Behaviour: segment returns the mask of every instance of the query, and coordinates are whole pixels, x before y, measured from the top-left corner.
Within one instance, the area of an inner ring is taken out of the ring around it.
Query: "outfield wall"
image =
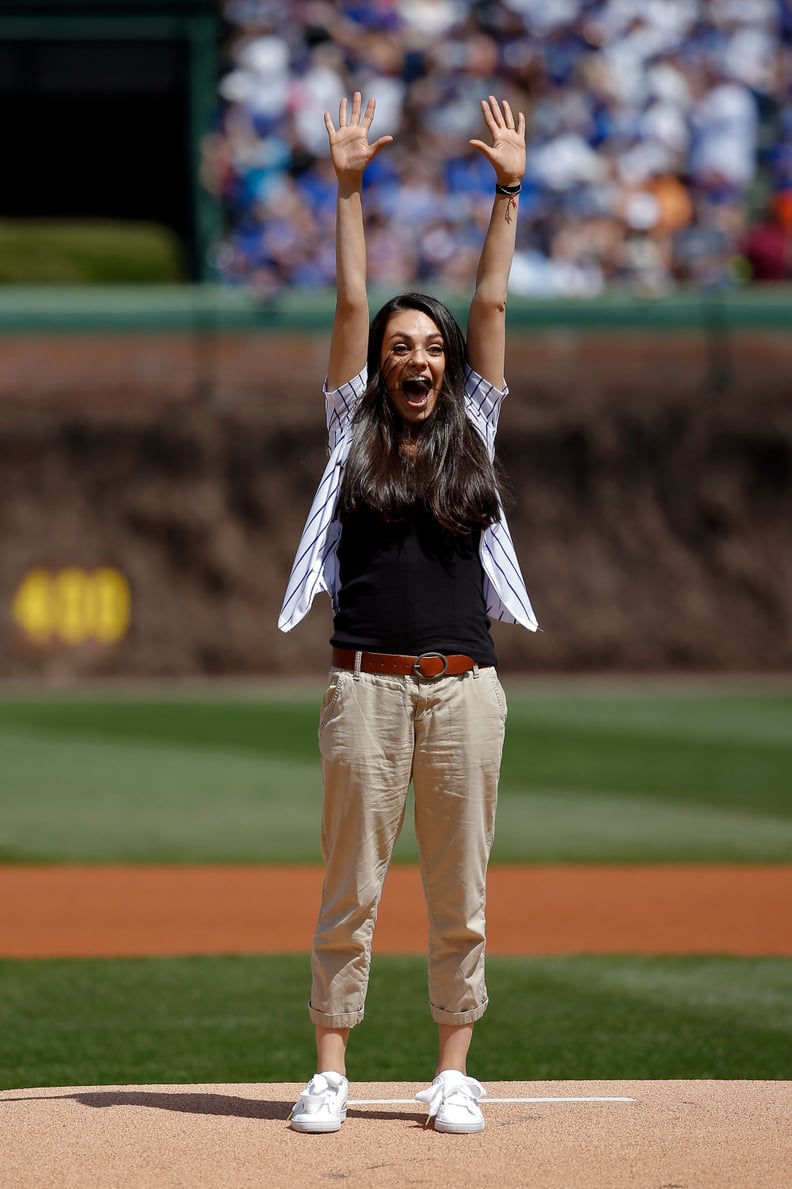
[[[255,674],[320,674],[326,667],[330,617],[324,597],[298,631],[284,637],[274,624],[293,553],[325,456],[320,390],[327,344],[327,326],[167,324],[158,327],[0,325],[0,615],[0,672],[7,676]],[[504,671],[645,670],[782,671],[792,666],[792,339],[784,325],[677,320],[677,325],[543,324],[513,317],[508,364],[511,393],[501,419],[500,454],[512,486],[511,525],[543,630],[539,635],[495,627]]]

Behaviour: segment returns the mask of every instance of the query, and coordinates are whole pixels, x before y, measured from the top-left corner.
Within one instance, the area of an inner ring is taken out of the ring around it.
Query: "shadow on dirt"
[[[131,1091],[113,1089],[61,1095],[20,1097],[3,1101],[43,1101],[61,1099],[71,1099],[83,1105],[96,1108],[121,1107],[144,1107],[192,1114],[260,1119],[287,1119],[293,1105],[292,1101],[261,1101],[216,1093]]]
[[[294,1101],[264,1101],[217,1093],[197,1092],[141,1091],[109,1089],[105,1091],[93,1091],[59,1095],[6,1097],[1,1101],[49,1101],[70,1099],[84,1106],[101,1109],[115,1107],[143,1107],[199,1115],[287,1121]],[[379,1120],[411,1120],[422,1128],[426,1122],[423,1112],[414,1116],[409,1112],[401,1112],[350,1107],[350,1116],[360,1115]]]

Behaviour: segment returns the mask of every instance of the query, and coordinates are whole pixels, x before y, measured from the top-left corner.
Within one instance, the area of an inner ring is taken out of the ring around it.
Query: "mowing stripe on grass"
[[[3,756],[0,861],[239,862],[313,862],[319,859],[320,772],[316,736],[317,701],[314,697],[248,700],[109,699],[101,702],[49,695],[36,700],[0,701],[0,746]],[[792,862],[792,698],[782,692],[652,694],[638,687],[632,697],[605,692],[511,695],[494,861],[721,861]],[[409,819],[395,861],[413,861],[418,856]]]
[[[162,959],[0,961],[0,1087],[291,1082],[307,1079],[315,1061],[313,1034],[306,1006],[311,981],[307,955]],[[792,1063],[792,960],[705,957],[646,958],[609,957],[491,958],[488,962],[489,1009],[477,1026],[471,1058],[481,1081],[591,1080],[677,1078],[788,1079]],[[433,1071],[437,1039],[429,1008],[424,959],[375,955],[364,1023],[355,1029],[348,1051],[350,1079],[357,1081],[424,1081]]]

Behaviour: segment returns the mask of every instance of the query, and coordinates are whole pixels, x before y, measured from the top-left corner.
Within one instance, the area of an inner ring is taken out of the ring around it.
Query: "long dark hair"
[[[416,505],[424,504],[445,531],[461,533],[493,523],[499,516],[498,485],[494,468],[484,444],[465,414],[466,348],[463,333],[447,306],[426,294],[410,293],[391,298],[376,314],[370,326],[368,346],[368,383],[355,417],[354,438],[340,490],[340,511],[342,516],[365,507],[389,521],[404,520]],[[420,310],[434,322],[442,335],[445,352],[444,382],[434,409],[426,421],[407,427],[390,399],[381,365],[382,347],[387,324],[395,314],[408,310]],[[407,454],[401,447],[408,434],[413,448]]]

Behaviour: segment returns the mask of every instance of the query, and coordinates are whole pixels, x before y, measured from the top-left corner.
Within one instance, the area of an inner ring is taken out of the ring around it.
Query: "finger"
[[[373,144],[369,146],[370,150],[370,160],[383,148],[387,145],[393,142],[394,138],[392,135],[384,135],[377,140]]]
[[[503,127],[504,122],[500,106],[496,97],[490,94],[489,99],[489,104],[491,113],[494,121],[498,127]]]
[[[514,129],[515,125],[514,117],[508,100],[503,99],[502,104],[503,114],[506,127],[510,129]]]
[[[520,112],[518,115],[517,132],[524,140],[526,131],[526,119],[524,113]]]
[[[326,111],[324,114],[324,123],[329,136],[331,137],[335,134],[336,130],[329,112]]]
[[[351,125],[357,125],[360,123],[361,101],[361,94],[359,91],[355,91],[353,95],[351,121]]]
[[[492,150],[492,146],[478,139],[473,139],[468,142],[471,146],[479,151],[492,162],[494,161]]]
[[[483,116],[486,123],[491,134],[494,135],[498,127],[498,125],[495,119],[488,100],[482,100],[481,105]]]
[[[347,122],[347,98],[345,97],[341,99],[339,106],[339,121],[338,125],[339,129],[346,126]]]
[[[376,104],[373,97],[368,100],[365,112],[362,121],[362,125],[367,129],[370,127],[374,117]]]

